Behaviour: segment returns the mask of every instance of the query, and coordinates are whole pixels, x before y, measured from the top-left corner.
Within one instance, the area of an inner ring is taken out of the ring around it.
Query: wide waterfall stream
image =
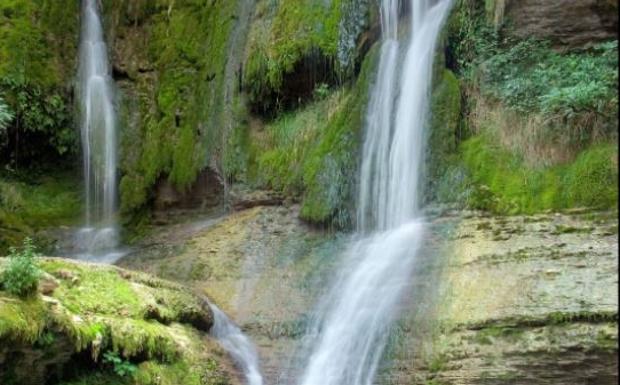
[[[319,315],[309,335],[315,342],[303,374],[299,381],[300,385],[368,385],[373,383],[399,301],[410,278],[418,250],[424,239],[424,221],[419,212],[425,148],[425,140],[433,58],[437,38],[443,21],[448,13],[450,1],[411,0],[412,20],[408,45],[403,64],[399,63],[398,55],[397,26],[398,0],[382,0],[381,7],[384,42],[382,47],[377,80],[369,107],[360,181],[361,186],[358,207],[359,236],[346,253],[343,271],[319,309]],[[400,83],[399,93],[395,88]]]
[[[115,92],[101,20],[96,0],[84,0],[82,4],[82,24],[79,57],[78,91],[81,117],[80,125],[82,145],[86,208],[85,226],[76,234],[76,245],[81,259],[91,259],[103,262],[113,262],[121,255],[113,250],[118,246],[118,227],[116,222],[117,198],[117,120],[115,108]]]

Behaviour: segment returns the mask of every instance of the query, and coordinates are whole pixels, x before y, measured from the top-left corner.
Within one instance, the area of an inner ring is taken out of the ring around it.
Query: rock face
[[[185,190],[181,190],[177,188],[166,178],[160,178],[155,187],[155,199],[154,206],[155,210],[163,211],[173,209],[197,209],[216,206],[223,202],[223,194],[224,188],[221,179],[216,172],[209,168],[207,168],[200,172],[195,181]]]
[[[399,325],[408,342],[392,349],[394,360],[387,367],[385,378],[389,384],[480,384],[612,384],[617,382],[618,354],[617,308],[618,304],[617,247],[617,225],[615,213],[583,213],[570,215],[545,215],[506,217],[462,216],[439,218],[433,222],[435,250],[430,245],[414,280],[418,288],[426,281],[436,282],[422,295],[418,295],[410,308],[413,313],[403,319]]]
[[[506,0],[496,0],[493,18],[496,22],[500,20],[503,12],[507,27],[520,37],[533,37],[551,40],[560,46],[578,47],[606,40],[615,39],[617,35],[618,21],[618,2],[611,0]]]
[[[410,295],[402,303],[403,317],[397,322],[385,356],[378,384],[394,385],[431,384],[610,384],[617,380],[617,236],[616,213],[583,213],[504,217],[490,217],[480,213],[452,212],[431,217],[429,238],[411,282]],[[296,218],[296,207],[270,206],[243,210],[203,226],[187,224],[187,228],[201,228],[191,233],[176,227],[177,237],[165,233],[174,228],[164,228],[152,237],[176,240],[158,252],[147,250],[123,260],[121,264],[187,283],[206,292],[234,318],[258,345],[263,372],[268,383],[294,383],[303,346],[303,336],[318,298],[328,285],[349,238],[344,235],[334,236],[307,227]]]
[[[265,383],[294,383],[296,356],[309,318],[320,292],[327,287],[326,281],[336,270],[333,265],[341,254],[340,248],[345,237],[338,237],[307,225],[298,218],[299,206],[274,206],[267,202],[262,202],[269,204],[235,212],[228,216],[158,228],[145,240],[145,244],[150,245],[119,261],[122,266],[141,270],[190,285],[204,292],[240,325],[257,345]],[[239,202],[259,202],[246,197]],[[238,193],[240,199],[245,195]]]

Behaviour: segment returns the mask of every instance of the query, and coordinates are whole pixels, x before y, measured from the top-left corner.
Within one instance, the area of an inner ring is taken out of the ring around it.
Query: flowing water
[[[416,255],[424,240],[424,221],[419,212],[426,137],[426,130],[433,61],[437,39],[450,7],[450,0],[411,0],[412,21],[404,58],[399,58],[398,23],[398,0],[381,0],[381,13],[383,40],[377,80],[369,106],[361,172],[358,217],[358,235],[346,254],[339,278],[319,308],[319,316],[306,339],[314,340],[308,361],[299,383],[303,385],[369,385],[373,383],[392,323],[396,316],[398,304],[408,285],[415,263]]]
[[[258,357],[255,347],[252,343],[241,331],[217,306],[210,304],[212,310],[214,315],[214,322],[211,333],[218,341],[222,347],[226,350],[243,373],[246,379],[248,385],[263,385],[263,380],[260,371]]]
[[[76,236],[76,245],[83,258],[103,260],[114,259],[116,255],[112,252],[118,244],[118,227],[116,223],[117,189],[117,177],[116,173],[117,163],[117,122],[115,108],[115,92],[101,20],[96,0],[83,0],[81,20],[82,25],[79,55],[78,92],[80,103],[81,120],[80,124],[82,144],[85,187],[86,211],[85,225]]]

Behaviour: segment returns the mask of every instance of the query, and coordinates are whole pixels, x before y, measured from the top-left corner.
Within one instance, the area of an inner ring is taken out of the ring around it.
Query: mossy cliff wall
[[[121,209],[128,219],[145,208],[167,208],[185,200],[195,205],[222,203],[231,184],[244,183],[251,187],[274,189],[304,203],[301,215],[310,222],[349,225],[366,96],[373,72],[369,49],[378,36],[377,3],[364,0],[311,1],[307,0],[258,1],[166,0],[104,0],[103,5],[106,33],[120,96],[121,134]],[[504,213],[527,212],[584,205],[608,208],[618,195],[610,185],[618,178],[615,145],[617,134],[617,43],[605,32],[618,21],[601,10],[614,5],[600,2],[587,13],[588,20],[601,19],[600,28],[592,32],[595,25],[565,32],[580,38],[569,44],[553,34],[566,19],[551,12],[565,2],[558,0],[537,8],[528,1],[527,18],[514,11],[517,2],[460,0],[455,3],[436,62],[429,154],[429,200],[449,201]],[[4,1],[1,14],[0,75],[3,95],[17,116],[11,124],[2,156],[14,166],[31,159],[62,158],[76,149],[77,137],[71,110],[79,27],[79,1]],[[537,25],[536,41],[521,38],[524,25],[538,19],[546,21]],[[551,48],[566,47],[561,53]]]
[[[618,165],[617,160],[617,81],[617,39],[607,33],[609,23],[617,23],[617,17],[608,23],[565,31],[571,37],[570,44],[556,35],[554,31],[564,28],[567,18],[551,12],[565,2],[558,0],[539,7],[530,7],[526,16],[511,11],[517,4],[513,2],[462,0],[456,2],[443,36],[443,47],[447,71],[436,79],[432,110],[430,154],[430,182],[428,199],[507,214],[530,213],[548,210],[561,210],[577,206],[597,208],[612,208],[617,206]],[[524,38],[521,23],[542,20],[536,33]],[[590,7],[584,17],[588,20],[602,18],[600,7]],[[505,14],[497,10],[505,6]],[[564,13],[575,9],[569,6]]]
[[[160,198],[160,191],[172,189],[182,193],[195,189],[199,179],[209,172],[208,183],[223,187],[212,193],[208,203],[219,203],[230,183],[245,182],[254,186],[275,188],[298,197],[307,194],[305,217],[316,222],[326,222],[335,216],[349,190],[349,174],[355,167],[357,133],[361,124],[369,69],[364,70],[364,84],[354,84],[368,45],[358,45],[359,38],[369,25],[371,7],[363,0],[321,2],[288,0],[276,2],[260,1],[254,6],[246,1],[217,2],[196,0],[131,2],[119,0],[104,1],[104,12],[115,77],[121,93],[121,115],[123,123],[121,139],[121,209],[128,215]],[[343,94],[338,114],[328,122],[316,122],[312,130],[325,139],[314,138],[306,153],[314,150],[317,161],[303,173],[306,182],[300,184],[302,172],[264,168],[254,160],[268,157],[275,141],[250,148],[249,121],[258,121],[260,125],[284,119],[283,110],[289,118],[305,107],[337,89]],[[321,173],[328,173],[342,181],[330,195],[328,203],[322,204],[321,188],[311,186]],[[270,183],[286,172],[298,173],[296,183]],[[328,155],[327,160],[317,160]]]
[[[220,2],[192,0],[182,1],[104,1],[104,12],[115,77],[121,91],[121,115],[123,123],[121,139],[121,207],[124,212],[131,212],[153,199],[153,186],[162,178],[182,191],[187,189],[205,168],[210,167],[221,172],[220,160],[223,149],[223,113],[225,79],[229,42],[241,2],[233,1]]]

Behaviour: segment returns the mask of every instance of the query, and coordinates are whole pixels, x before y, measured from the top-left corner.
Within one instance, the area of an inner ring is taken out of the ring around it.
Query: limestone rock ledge
[[[593,212],[575,210],[569,213],[506,217],[490,217],[477,213],[463,213],[445,221],[442,238],[447,240],[440,269],[436,271],[435,282],[439,282],[434,309],[425,343],[418,343],[414,366],[415,380],[407,383],[432,384],[615,384],[618,379],[618,280],[617,269],[618,257],[617,212]]]
[[[55,258],[41,258],[39,264],[45,274],[39,286],[39,293],[27,299],[20,299],[0,290],[0,383],[28,385],[55,384],[148,384],[221,385],[237,383],[227,357],[206,334],[213,324],[213,315],[206,302],[182,286],[140,273],[132,272],[115,267]],[[103,359],[106,353],[112,353],[136,367],[132,376],[120,376],[114,373],[113,366]],[[0,271],[6,261],[0,258]]]

